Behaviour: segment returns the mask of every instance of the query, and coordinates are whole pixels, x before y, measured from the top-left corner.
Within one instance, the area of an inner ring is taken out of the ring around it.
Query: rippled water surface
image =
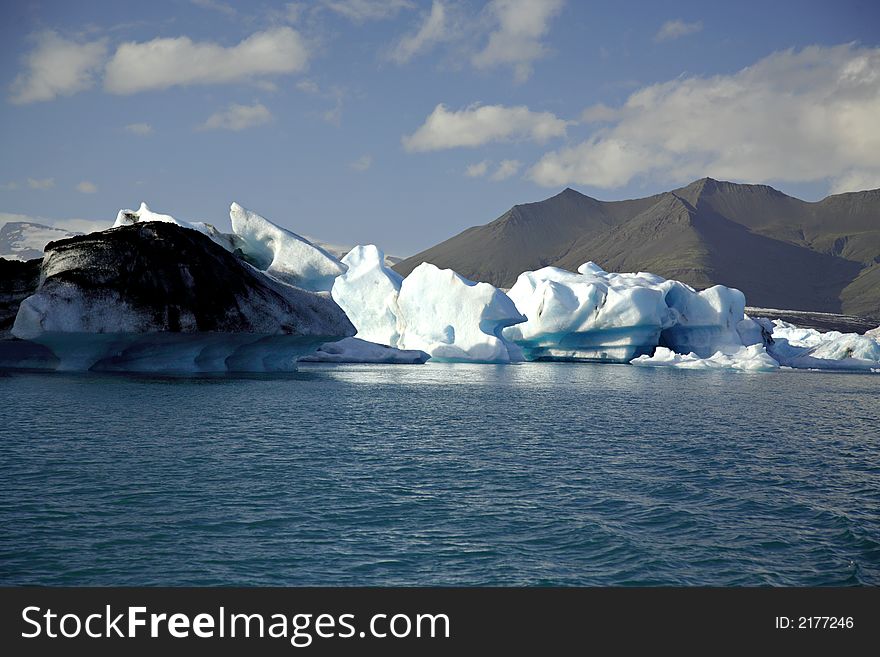
[[[530,363],[521,365],[313,366],[287,377],[185,378],[18,374],[0,375],[0,584],[541,585],[823,585],[880,584],[880,376],[790,372],[762,374],[652,370],[623,366]]]

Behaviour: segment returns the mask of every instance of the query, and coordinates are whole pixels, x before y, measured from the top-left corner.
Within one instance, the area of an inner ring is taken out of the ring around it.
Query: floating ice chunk
[[[402,349],[415,349],[429,353],[434,360],[446,361],[507,362],[520,359],[520,351],[502,337],[502,329],[525,320],[514,304],[503,292],[486,283],[476,283],[466,279],[449,269],[442,270],[429,263],[422,263],[403,280],[398,297],[400,335],[395,346]]]
[[[50,245],[41,266],[41,281],[35,293],[21,302],[12,330],[13,336],[47,346],[59,360],[58,369],[107,369],[133,371],[268,371],[291,369],[295,360],[329,339],[347,337],[356,331],[342,311],[329,297],[286,285],[266,275],[211,243],[203,236],[166,222],[123,227],[57,242]]]
[[[835,331],[823,332],[813,329],[799,327],[781,320],[772,320],[772,341],[767,350],[783,365],[798,368],[848,370],[869,370],[880,366],[880,341],[869,335],[861,335],[854,333],[842,333]]]
[[[153,212],[146,203],[142,202],[138,210],[123,209],[118,212],[113,228],[147,222],[157,222],[169,223],[196,231],[208,236],[216,243],[231,252],[242,248],[244,242],[236,235],[223,233],[211,224],[203,222],[191,222],[177,219],[170,215]]]
[[[692,352],[705,359],[719,351],[726,353],[736,352],[743,344],[739,329],[744,318],[745,298],[742,292],[734,288],[717,285],[698,292],[691,287],[677,281],[667,281],[666,304],[675,312],[675,323],[662,331],[660,344],[668,347],[679,353],[686,354]],[[748,330],[744,324],[743,329]]]
[[[358,338],[404,350],[418,350],[429,354],[433,359],[452,361],[505,362],[522,359],[519,349],[500,336],[503,328],[524,320],[508,297],[489,284],[471,282],[450,270],[443,270],[424,262],[404,279],[387,267],[381,250],[372,245],[355,247],[342,261],[349,269],[334,282],[332,297],[344,310],[358,330]]]
[[[694,353],[680,354],[664,347],[657,347],[653,356],[643,355],[631,360],[632,365],[644,367],[671,367],[683,369],[722,369],[746,371],[770,371],[778,369],[779,365],[767,352],[761,343],[749,346],[742,346],[738,349],[726,354],[719,351],[708,357],[703,358]]]
[[[747,315],[737,325],[737,333],[743,345],[748,346],[755,344],[767,344],[772,341],[772,335],[773,325],[769,320],[761,318],[753,319]]]
[[[369,342],[384,345],[396,345],[399,338],[398,319],[399,310],[397,300],[403,278],[387,266],[383,252],[374,245],[354,247],[341,261],[347,267],[347,271],[335,279],[332,289],[333,298],[352,320],[358,332],[356,337]]]
[[[296,234],[278,226],[259,215],[233,202],[230,208],[230,216],[233,231],[243,242],[241,249],[249,261],[259,269],[286,283],[311,291],[330,291],[336,277],[344,273],[346,267],[330,254]]]
[[[300,358],[299,362],[359,363],[412,364],[424,364],[430,357],[427,353],[417,350],[401,350],[355,338],[346,338],[340,341],[322,344],[316,352]]]
[[[664,279],[648,273],[628,274],[608,273],[590,261],[580,267],[577,274],[553,267],[522,273],[508,294],[527,321],[504,330],[504,336],[521,347],[527,360],[587,360],[627,362],[637,355],[651,353],[658,342],[661,330],[671,325],[674,317],[665,303]]]
[[[138,210],[123,209],[118,212],[113,228],[144,222],[156,221],[174,224],[180,226],[190,228],[191,224],[185,221],[179,221],[170,215],[157,213],[153,212],[145,202],[141,202]]]

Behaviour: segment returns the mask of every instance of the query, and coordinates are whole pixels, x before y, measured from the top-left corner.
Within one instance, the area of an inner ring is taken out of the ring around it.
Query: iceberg
[[[214,226],[204,222],[191,222],[177,219],[170,215],[153,212],[146,203],[142,201],[138,210],[122,209],[117,213],[117,217],[112,227],[115,228],[149,222],[159,222],[168,223],[193,230],[202,233],[227,250],[233,252],[244,244],[236,235],[223,233]]]
[[[608,273],[594,263],[589,262],[579,267],[577,274],[551,266],[521,274],[508,294],[520,312],[527,316],[527,321],[505,329],[503,335],[521,348],[526,360],[569,360],[626,362],[639,355],[651,353],[658,342],[662,330],[672,324],[674,316],[665,303],[664,279],[647,273],[629,274]]]
[[[742,292],[734,288],[717,285],[698,292],[689,286],[677,281],[666,281],[665,301],[674,314],[673,324],[662,331],[659,345],[668,347],[679,353],[694,353],[703,358],[708,358],[717,352],[730,353],[737,351],[743,344],[739,329],[745,317],[745,297]]]
[[[668,348],[658,346],[653,355],[642,355],[632,360],[631,365],[645,367],[670,367],[684,369],[697,369],[716,370],[720,369],[746,371],[772,371],[778,369],[779,365],[767,352],[763,345],[756,344],[749,346],[742,346],[728,353],[718,351],[707,358],[701,357],[694,353],[682,354],[677,353]]]
[[[345,266],[331,254],[302,237],[277,225],[234,202],[230,205],[230,217],[233,233],[224,233],[211,224],[203,222],[191,222],[177,219],[170,215],[153,212],[146,203],[142,202],[138,210],[123,209],[119,211],[113,227],[130,226],[138,223],[157,222],[168,223],[200,232],[228,251],[237,255],[258,269],[285,283],[312,291],[330,291],[335,277],[345,272]]]
[[[504,336],[521,347],[527,360],[568,360],[628,362],[637,357],[651,355],[658,344],[680,354],[693,354],[706,359],[719,351],[727,354],[735,352],[744,345],[738,330],[744,318],[745,297],[739,290],[718,285],[698,292],[685,284],[648,273],[609,273],[594,263],[588,261],[574,273],[551,267],[521,274],[508,293],[520,311],[529,318],[525,323],[505,329]]]
[[[355,247],[341,259],[347,270],[335,279],[331,292],[333,298],[352,320],[358,331],[355,337],[376,344],[392,346],[397,345],[400,337],[398,298],[403,278],[388,267],[383,252],[373,245]]]
[[[322,344],[314,353],[301,357],[298,362],[351,363],[413,364],[424,364],[430,357],[427,353],[417,350],[402,350],[366,341],[352,336],[336,342]]]
[[[382,251],[372,245],[356,247],[342,259],[348,270],[335,280],[331,295],[356,326],[358,338],[402,350],[424,352],[437,361],[508,362],[522,360],[520,350],[501,335],[503,328],[525,320],[513,303],[503,292],[488,284],[469,281],[451,270],[441,270],[428,263],[422,263],[404,279],[387,267]]]
[[[259,215],[234,202],[230,206],[230,217],[234,234],[243,241],[241,249],[249,261],[262,271],[285,283],[312,291],[330,291],[337,276],[342,275],[347,267],[326,251],[292,232],[278,226]]]
[[[311,352],[321,343],[354,335],[354,328],[345,315],[329,296],[312,293],[280,282],[264,274],[195,231],[186,230],[172,222],[138,223],[51,243],[42,262],[39,285],[34,294],[22,300],[11,331],[14,337],[48,347],[58,360],[58,370],[163,371],[276,371],[293,369],[296,358]]]
[[[395,346],[402,349],[415,349],[428,352],[433,360],[505,363],[523,359],[520,350],[502,336],[503,329],[526,320],[507,295],[488,283],[475,283],[448,269],[442,270],[429,263],[422,263],[403,280],[397,300],[400,317],[400,336]]]
[[[789,367],[808,369],[859,370],[870,371],[880,368],[880,340],[868,334],[844,333],[836,331],[822,332],[808,328],[802,328],[781,320],[772,320],[772,342],[768,345],[768,352],[781,364]]]

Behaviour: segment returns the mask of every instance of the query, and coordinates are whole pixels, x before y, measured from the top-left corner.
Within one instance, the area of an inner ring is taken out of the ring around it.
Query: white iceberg
[[[665,347],[657,347],[653,355],[642,355],[632,360],[631,365],[645,367],[670,367],[684,369],[695,369],[714,370],[721,369],[745,371],[772,371],[778,369],[779,365],[767,352],[763,345],[756,344],[749,346],[742,346],[730,353],[717,352],[708,357],[701,357],[694,353],[682,354],[677,353]]]
[[[298,362],[353,363],[410,364],[424,364],[430,357],[427,353],[417,350],[402,350],[352,337],[335,342],[323,344],[313,353],[300,358]]]
[[[169,223],[199,232],[209,237],[216,243],[231,252],[242,247],[243,243],[236,235],[223,233],[214,226],[204,222],[191,222],[178,219],[170,215],[153,212],[146,203],[142,202],[137,210],[122,209],[117,213],[117,217],[112,227],[114,228],[131,225],[138,223],[155,222]]]
[[[740,329],[745,329],[744,320],[745,298],[742,292],[734,288],[717,285],[698,292],[689,286],[671,279],[663,284],[666,289],[665,302],[674,314],[673,323],[662,331],[660,344],[682,354],[694,353],[703,358],[707,358],[718,352],[733,353],[743,345]]]
[[[796,368],[811,369],[856,370],[872,371],[880,367],[880,340],[868,334],[842,333],[837,331],[821,332],[814,329],[798,327],[782,320],[772,320],[772,343],[768,345],[768,352],[783,365]]]
[[[472,282],[449,269],[442,270],[429,263],[421,263],[403,281],[398,298],[400,336],[395,346],[402,349],[415,349],[428,352],[435,361],[507,362],[521,360],[521,353],[517,347],[501,336],[504,328],[525,321],[510,298],[490,284]]]
[[[525,320],[505,293],[486,283],[474,283],[449,270],[441,270],[428,263],[422,263],[404,279],[387,267],[381,250],[372,245],[356,247],[342,260],[349,270],[335,280],[331,295],[356,326],[358,338],[403,350],[415,350],[427,353],[436,361],[506,362],[521,360],[520,350],[501,336],[502,329]]]
[[[113,228],[145,222],[157,222],[170,223],[202,233],[227,250],[238,255],[258,269],[285,283],[311,291],[330,291],[335,277],[345,272],[345,266],[331,254],[302,237],[273,223],[261,216],[233,202],[230,208],[230,217],[233,233],[224,233],[211,224],[181,220],[170,215],[153,212],[146,203],[142,202],[138,210],[123,209],[118,212]]]
[[[311,291],[330,291],[336,277],[345,272],[345,266],[331,254],[294,233],[278,226],[259,215],[233,202],[230,208],[230,216],[233,231],[243,242],[242,251],[256,267],[283,282]]]
[[[403,278],[388,267],[383,252],[374,245],[356,246],[341,260],[348,270],[334,280],[331,293],[334,300],[352,320],[358,331],[356,337],[373,343],[392,346],[397,345],[400,337],[398,299]]]
[[[529,321],[504,330],[504,336],[521,347],[527,360],[575,360],[627,362],[639,356],[652,354],[658,344],[681,354],[695,353],[698,357],[707,358],[718,352],[733,353],[744,345],[738,330],[752,328],[740,324],[744,319],[745,298],[739,290],[718,285],[699,292],[684,284],[647,273],[610,273],[589,261],[574,273],[551,267],[521,274],[508,294]],[[761,342],[760,327],[756,325],[757,335],[752,342]]]

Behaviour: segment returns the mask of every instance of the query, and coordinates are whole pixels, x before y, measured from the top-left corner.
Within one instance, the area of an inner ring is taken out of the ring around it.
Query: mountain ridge
[[[880,189],[834,194],[813,202],[798,199],[767,185],[734,183],[705,177],[678,188],[637,199],[602,201],[568,188],[542,201],[518,204],[487,224],[470,228],[395,265],[395,270],[405,275],[423,261],[455,270],[467,277],[503,287],[511,286],[520,272],[551,265],[573,270],[589,259],[612,271],[649,271],[702,288],[721,283],[741,288],[751,304],[880,317],[880,218]]]

